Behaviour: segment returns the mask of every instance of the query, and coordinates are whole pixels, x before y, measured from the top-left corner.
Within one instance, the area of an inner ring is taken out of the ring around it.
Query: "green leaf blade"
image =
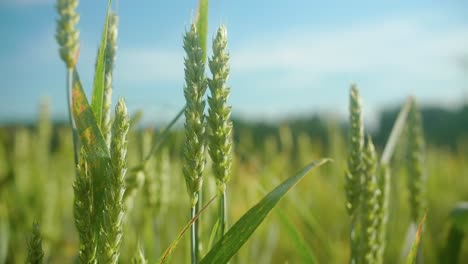
[[[220,240],[213,247],[201,261],[200,264],[218,263],[220,264],[227,263],[249,238],[262,222],[268,214],[286,193],[300,180],[310,171],[314,168],[322,165],[328,162],[328,158],[311,163],[295,175],[286,180],[269,193],[258,203],[242,216]]]
[[[389,137],[386,143],[381,159],[380,163],[383,165],[388,165],[392,157],[396,146],[406,125],[408,115],[413,98],[409,97],[406,101],[399,113],[392,129]]]
[[[406,264],[416,264],[417,262],[418,255],[423,229],[424,224],[426,220],[426,215],[424,215],[423,218],[419,224],[415,238],[410,251],[408,255],[406,260]]]
[[[107,42],[108,21],[112,0],[109,0],[105,20],[104,27],[101,40],[100,46],[98,52],[94,79],[93,88],[92,100],[91,104],[92,110],[94,114],[99,128],[101,127],[102,119],[103,106],[104,90],[105,60],[105,53]]]
[[[207,54],[207,49],[208,27],[208,18],[209,0],[199,0],[199,4],[198,6],[196,24],[197,30],[199,37],[200,47],[202,48],[204,61],[205,60],[206,62]]]
[[[278,208],[277,211],[280,218],[281,223],[290,237],[295,248],[301,257],[303,263],[307,263],[311,264],[318,263],[317,259],[315,256],[313,251],[296,228],[295,228],[293,224],[286,214],[284,213]]]

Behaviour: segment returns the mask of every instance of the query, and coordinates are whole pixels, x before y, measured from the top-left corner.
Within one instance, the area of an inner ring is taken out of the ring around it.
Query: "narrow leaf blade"
[[[277,211],[281,221],[281,223],[285,229],[292,240],[293,243],[296,250],[300,255],[303,263],[309,263],[311,264],[318,263],[317,259],[314,254],[313,251],[304,239],[302,235],[298,231],[291,222],[286,214],[281,211],[282,210],[277,209]]]
[[[207,0],[199,0],[199,4],[198,6],[196,24],[197,30],[199,37],[200,47],[202,48],[204,61],[205,59],[206,61],[207,53],[207,48],[208,26],[208,15],[209,1]]]
[[[205,205],[201,209],[184,227],[181,231],[178,236],[170,245],[166,250],[158,262],[159,264],[163,264],[167,262],[177,246],[179,242],[183,236],[189,229],[192,225],[199,217],[208,207],[216,198],[218,196],[215,196]]]
[[[385,165],[389,163],[393,154],[399,138],[405,126],[410,108],[411,104],[413,100],[412,98],[408,98],[398,115],[384,149],[381,159],[381,165]]]
[[[423,227],[426,219],[426,215],[424,215],[424,216],[420,223],[419,224],[418,229],[416,234],[415,239],[412,246],[406,261],[406,264],[416,264],[419,248],[420,243],[422,235]]]
[[[104,86],[105,64],[105,50],[107,42],[108,20],[112,0],[109,0],[108,3],[107,11],[101,41],[97,57],[93,88],[92,100],[91,104],[92,110],[94,114],[99,128],[101,127],[102,119],[103,104],[104,92]]]
[[[309,164],[298,173],[283,182],[272,191],[266,195],[263,199],[242,216],[230,229],[213,247],[201,261],[200,264],[218,263],[220,264],[228,262],[232,257],[244,244],[263,221],[268,214],[286,193],[301,179],[311,170],[328,162],[328,159],[323,159]]]

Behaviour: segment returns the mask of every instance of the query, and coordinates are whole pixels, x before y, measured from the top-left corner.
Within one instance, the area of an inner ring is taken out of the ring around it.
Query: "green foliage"
[[[98,233],[102,225],[102,217],[105,209],[104,205],[106,185],[113,171],[110,155],[107,147],[100,131],[96,120],[82,88],[78,74],[75,69],[74,75],[73,96],[73,112],[77,127],[77,131],[80,138],[80,143],[87,161],[88,170],[91,180],[93,203],[92,220],[94,227]]]
[[[423,139],[421,116],[413,100],[407,101],[394,124],[380,162],[370,136],[365,142],[361,100],[356,86],[351,87],[347,161],[344,156],[343,132],[335,122],[316,117],[289,121],[277,125],[236,123],[235,145],[232,138],[234,126],[230,120],[231,108],[227,103],[230,91],[226,84],[229,73],[226,28],[220,27],[213,42],[213,55],[208,61],[212,79],[205,78],[206,47],[208,31],[208,1],[200,0],[196,19],[184,36],[185,64],[184,95],[187,103],[163,131],[131,129],[127,109],[122,99],[117,104],[113,123],[111,118],[112,74],[117,44],[117,15],[108,8],[97,58],[91,106],[86,97],[75,67],[78,56],[77,1],[58,0],[56,5],[59,16],[56,35],[61,57],[68,69],[69,107],[73,114],[70,120],[74,134],[74,146],[70,145],[69,127],[52,126],[46,103],[42,108],[35,127],[0,129],[0,263],[40,263],[45,259],[51,263],[142,263],[167,262],[171,256],[175,263],[198,263],[199,255],[206,254],[200,263],[249,263],[253,260],[259,263],[344,263],[348,257],[346,234],[349,230],[342,222],[347,213],[351,220],[351,263],[384,263],[396,263],[396,248],[400,249],[405,219],[409,213],[413,222],[419,221],[426,208],[431,207],[431,219],[426,228],[425,242],[421,244],[422,222],[407,263],[414,263],[417,255],[427,255],[426,262],[432,263],[440,252],[441,259],[454,263],[467,257],[462,244],[467,228],[466,208],[458,207],[452,212],[449,233],[440,232],[447,214],[446,209],[459,199],[465,199],[467,185],[465,152],[453,153],[431,148],[427,153]],[[297,186],[290,196],[295,197],[291,208],[277,204],[286,193],[314,167],[322,165],[326,159],[311,164],[286,181],[282,177],[304,161],[331,154],[337,161],[334,166],[303,185]],[[399,180],[401,157],[391,158],[402,151],[407,150],[407,171],[410,199],[409,208],[396,192],[403,187]],[[259,183],[269,185],[283,182],[248,211],[244,213],[259,197],[255,187]],[[216,197],[199,210],[202,193],[206,198],[218,193],[220,204],[217,212],[207,207]],[[41,230],[36,223],[26,248],[23,235],[33,218],[41,219]],[[191,218],[187,224],[187,212],[180,210],[188,202],[180,194],[185,186],[190,194]],[[408,119],[407,148],[400,151],[399,138]],[[169,132],[182,114],[186,114],[184,131]],[[205,162],[211,162],[207,172],[214,174],[216,182],[207,180],[202,191]],[[240,219],[224,235],[228,206],[233,219]],[[260,225],[275,205],[281,208],[268,225]],[[205,117],[205,93],[208,86],[210,90],[208,116]],[[180,243],[189,228],[191,232],[191,245]],[[224,191],[232,173],[229,202]],[[426,190],[426,172],[435,175]],[[211,160],[205,161],[205,139],[208,145]],[[74,148],[76,167],[69,166]],[[440,241],[448,235],[448,243],[443,247]],[[334,206],[345,200],[346,208]],[[328,177],[345,172],[345,177]],[[421,251],[419,244],[432,250]],[[71,226],[74,220],[78,238]],[[424,156],[432,162],[423,163]],[[137,117],[132,120],[132,125],[137,124]],[[336,187],[344,185],[345,192]],[[387,234],[388,225],[393,231]],[[180,254],[173,254],[178,247]]]
[[[286,193],[311,170],[328,162],[326,159],[310,163],[308,165],[295,175],[286,180],[269,193],[238,220],[228,231],[213,247],[200,262],[200,264],[215,263],[227,263],[232,257],[239,250],[258,227],[269,213]]]

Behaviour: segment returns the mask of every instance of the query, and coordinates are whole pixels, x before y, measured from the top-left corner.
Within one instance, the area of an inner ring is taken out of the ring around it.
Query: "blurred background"
[[[343,175],[346,168],[346,132],[350,83],[357,83],[363,97],[365,122],[380,151],[383,147],[399,109],[408,96],[414,96],[421,107],[427,147],[428,202],[429,206],[427,235],[423,241],[426,263],[443,263],[440,254],[447,236],[449,213],[458,201],[468,200],[468,33],[467,0],[435,1],[426,0],[402,1],[244,1],[212,0],[210,4],[209,42],[219,24],[227,25],[231,65],[230,84],[234,123],[235,161],[230,197],[232,223],[282,179],[290,176],[310,160],[329,156],[336,161],[303,182],[280,206],[281,213],[274,213],[235,258],[235,263],[301,263],[295,251],[294,226],[321,263],[345,263],[348,256],[348,223],[344,205]],[[71,134],[67,121],[65,68],[59,57],[55,36],[57,14],[52,0],[0,0],[0,119],[0,263],[21,263],[24,259],[27,235],[34,219],[39,219],[43,231],[47,258],[51,264],[74,260],[77,250],[77,237],[73,222],[72,205],[73,162]],[[113,6],[120,16],[117,57],[114,75],[114,99],[124,96],[135,124],[130,136],[129,165],[135,165],[148,150],[152,135],[171,120],[184,104],[183,90],[184,80],[182,37],[196,13],[197,0],[157,1],[116,1]],[[189,198],[176,194],[185,193],[180,161],[183,132],[175,129],[163,152],[155,158],[154,175],[144,180],[129,213],[122,253],[122,263],[127,263],[141,240],[149,259],[154,261],[188,220],[184,210]],[[91,93],[95,62],[107,1],[82,1],[77,9],[80,14],[80,54],[77,67],[86,92]],[[389,240],[386,256],[387,263],[398,263],[409,220],[403,146],[392,163],[393,187]],[[187,263],[187,243],[183,243],[173,259],[175,263]],[[204,228],[209,231],[216,212],[214,206]],[[207,197],[215,192],[214,182],[206,180]],[[464,243],[460,260],[468,261],[468,246]]]

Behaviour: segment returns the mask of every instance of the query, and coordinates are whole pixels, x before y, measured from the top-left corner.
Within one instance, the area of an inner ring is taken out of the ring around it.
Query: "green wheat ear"
[[[79,16],[75,10],[78,4],[78,0],[58,0],[56,5],[56,9],[59,15],[59,19],[57,20],[56,39],[60,47],[59,52],[62,59],[65,63],[68,69],[73,69],[76,63],[76,58],[79,48],[79,31],[75,27],[79,20]]]
[[[120,245],[122,238],[122,222],[124,214],[124,203],[123,198],[125,191],[125,176],[127,169],[126,159],[127,155],[127,134],[129,129],[130,123],[126,106],[124,100],[120,99],[117,104],[115,110],[115,119],[112,128],[112,135],[110,152],[113,168],[114,169],[107,185],[105,199],[105,204],[106,212],[104,215],[104,220],[102,230],[101,239],[103,239],[103,251],[99,253],[99,263],[110,263],[114,264],[118,262]]]
[[[350,103],[349,108],[350,114],[348,146],[348,171],[346,172],[345,183],[345,187],[347,202],[346,207],[350,215],[353,215],[359,205],[360,188],[361,188],[363,164],[364,131],[361,100],[358,89],[355,85],[352,85],[350,92]]]
[[[217,180],[218,188],[221,193],[225,191],[227,181],[229,180],[232,163],[232,122],[230,121],[231,107],[226,104],[230,93],[230,88],[225,85],[229,75],[229,55],[226,50],[227,42],[227,34],[225,26],[221,26],[218,30],[213,43],[213,55],[208,64],[212,74],[212,79],[208,79],[208,85],[212,95],[208,97],[209,109],[209,114],[207,119],[209,131],[209,153],[213,162],[213,168],[214,174]]]
[[[378,210],[379,210],[378,199],[381,194],[378,186],[376,174],[377,172],[377,158],[374,146],[370,137],[368,137],[364,150],[364,179],[362,191],[361,218],[362,216],[361,229],[362,255],[361,259],[362,263],[368,263],[370,264],[375,263],[375,259],[377,254],[377,240]]]
[[[349,109],[350,113],[349,120],[348,145],[348,157],[347,161],[348,165],[348,169],[345,174],[346,209],[351,219],[350,234],[350,248],[351,250],[350,263],[358,263],[360,255],[360,234],[359,230],[360,226],[358,210],[361,200],[361,188],[364,178],[364,159],[364,132],[361,99],[356,85],[352,85],[350,90],[349,103]]]
[[[39,264],[43,263],[44,252],[42,248],[42,241],[39,226],[37,222],[34,222],[31,237],[29,238],[28,245],[28,253],[26,261],[27,264]]]
[[[416,102],[413,99],[408,118],[407,136],[408,140],[407,155],[407,182],[410,196],[409,198],[411,214],[411,218],[414,223],[418,223],[422,217],[426,206],[425,201],[425,186],[426,176],[424,172],[424,155],[425,149],[421,116]]]
[[[206,90],[205,67],[202,50],[199,43],[195,25],[192,24],[190,30],[185,34],[184,41],[184,49],[186,53],[185,64],[185,79],[186,83],[184,89],[184,95],[186,100],[185,119],[185,132],[186,140],[184,145],[183,154],[184,160],[183,173],[191,200],[191,206],[195,207],[199,198],[199,194],[203,181],[202,176],[205,165],[205,118],[204,116],[205,102],[203,98]]]
[[[73,186],[74,192],[74,215],[75,223],[79,236],[80,243],[79,246],[79,263],[86,264],[96,263],[96,256],[97,246],[96,235],[93,228],[92,215],[92,202],[93,196],[92,191],[92,185],[86,161],[86,157],[84,149],[82,148],[80,156],[80,163],[77,167],[77,176]]]
[[[117,46],[118,24],[118,15],[112,11],[109,15],[106,47],[105,58],[105,69],[103,103],[103,121],[101,126],[101,131],[106,141],[108,147],[110,146],[111,136],[111,106],[112,102],[113,82],[113,72],[116,55]]]

